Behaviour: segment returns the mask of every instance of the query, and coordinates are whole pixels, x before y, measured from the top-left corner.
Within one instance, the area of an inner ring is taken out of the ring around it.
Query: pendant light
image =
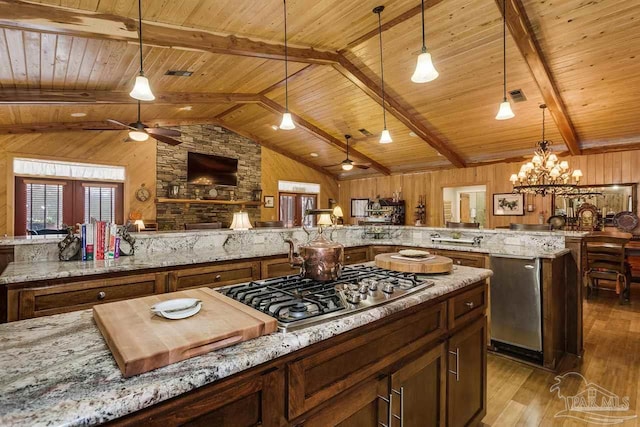
[[[382,35],[381,18],[381,14],[385,7],[383,6],[378,6],[373,9],[373,13],[378,15],[379,31],[380,60],[381,72],[381,82],[382,102],[383,116],[384,126],[379,142],[382,144],[390,143],[393,142],[390,133],[387,128],[386,119],[385,97],[384,86],[383,54],[382,49]]]
[[[425,41],[425,29],[424,6],[424,0],[421,0],[422,20],[422,53],[418,56],[416,68],[411,80],[415,83],[426,83],[435,80],[439,75],[432,62],[431,54],[427,52]]]
[[[349,159],[349,141],[351,137],[351,135],[345,135],[346,143],[346,159],[342,162],[341,166],[344,171],[349,171],[353,169],[354,165],[353,166],[353,161]]]
[[[151,90],[148,78],[144,75],[143,64],[142,40],[141,0],[138,0],[139,24],[139,43],[140,65],[140,70],[139,74],[136,78],[134,86],[130,94],[131,97],[140,101],[152,101],[156,99]]]
[[[503,102],[499,105],[499,110],[495,118],[497,120],[505,120],[513,118],[516,115],[512,112],[510,104],[507,99],[506,90],[506,4],[507,0],[503,0],[503,67]]]
[[[288,108],[288,57],[287,34],[287,15],[286,0],[283,0],[284,8],[284,36],[285,58],[285,113],[283,114],[281,123],[279,127],[284,130],[290,130],[295,129],[295,125],[293,121],[292,116]]]

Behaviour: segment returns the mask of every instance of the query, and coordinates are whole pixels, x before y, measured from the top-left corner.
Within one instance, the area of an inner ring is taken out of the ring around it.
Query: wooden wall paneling
[[[328,199],[340,200],[340,196],[337,181],[326,174],[321,173],[283,155],[273,151],[268,148],[262,147],[262,191],[263,197],[267,195],[275,197],[275,204],[274,208],[269,208],[261,207],[261,220],[266,221],[275,221],[279,220],[278,180],[308,182],[316,183],[320,184],[320,193],[318,197],[318,203],[320,208],[329,208]]]

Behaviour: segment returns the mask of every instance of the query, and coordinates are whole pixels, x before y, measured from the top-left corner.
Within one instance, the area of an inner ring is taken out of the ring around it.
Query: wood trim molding
[[[334,179],[338,178],[329,172],[329,171],[299,156],[288,152],[273,144],[267,142],[255,135],[247,131],[242,130],[220,119],[216,119],[216,124],[253,141],[262,146],[289,158],[317,171]]]
[[[85,11],[47,4],[36,4],[21,0],[0,0],[0,8],[3,12],[0,21],[0,28],[6,28],[98,39],[120,40],[138,44],[137,20],[121,16]],[[212,53],[256,57],[267,59],[284,60],[284,45],[261,40],[257,40],[231,35],[222,35],[202,30],[148,21],[143,23],[144,44],[148,45],[190,50],[204,51]],[[326,64],[338,62],[338,53],[306,47],[287,46],[288,59],[293,62]]]
[[[346,144],[338,139],[289,110],[296,124],[316,137],[346,153]],[[391,171],[386,167],[358,151],[356,149],[350,148],[350,154],[365,161],[365,162],[370,163],[372,167],[386,175],[390,175]],[[285,108],[276,102],[265,96],[262,96],[260,105],[270,112],[277,114],[282,114],[285,112]]]
[[[521,0],[495,0],[502,16],[502,1],[507,1],[507,24],[510,33],[527,64],[559,131],[562,136],[569,151],[573,155],[580,155],[581,151],[579,138],[570,118],[548,65],[544,57]]]
[[[134,104],[138,102],[126,92],[102,91],[60,90],[36,89],[15,89],[5,88],[0,90],[0,104],[129,104]],[[216,104],[235,103],[239,104],[259,102],[260,98],[258,94],[244,93],[195,93],[169,92],[167,93],[156,93],[154,104]]]
[[[409,107],[403,102],[392,96],[385,96],[386,105],[387,111],[406,126],[434,149],[445,157],[456,167],[466,167],[465,162],[460,156],[447,146],[447,144],[425,126],[419,118],[409,112]],[[334,64],[333,67],[362,90],[375,101],[382,105],[382,94],[381,87],[364,73],[361,69],[343,55],[339,55],[340,64]]]

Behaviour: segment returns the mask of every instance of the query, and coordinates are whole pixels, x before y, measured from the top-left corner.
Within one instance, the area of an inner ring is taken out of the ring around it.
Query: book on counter
[[[94,221],[87,224],[81,224],[80,228],[82,248],[81,251],[83,261],[99,260],[103,260],[119,258],[120,237],[118,235],[118,226],[112,223],[108,223],[104,221]]]

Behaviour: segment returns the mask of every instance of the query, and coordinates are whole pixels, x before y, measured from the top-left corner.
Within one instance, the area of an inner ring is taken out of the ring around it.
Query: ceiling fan
[[[357,163],[349,158],[349,140],[351,139],[351,135],[347,134],[345,136],[347,148],[346,146],[346,154],[347,156],[345,160],[338,164],[326,166],[327,167],[332,167],[341,166],[343,170],[347,171],[351,170],[355,167],[362,169],[366,169],[370,168],[370,163]]]
[[[107,119],[107,121],[122,127],[129,129],[129,138],[126,140],[140,141],[138,142],[146,141],[151,136],[157,140],[174,146],[182,143],[183,142],[173,138],[181,136],[181,132],[175,130],[158,127],[149,127],[141,122],[141,108],[140,101],[137,102],[137,121],[134,123],[126,124],[116,120],[111,119]]]

